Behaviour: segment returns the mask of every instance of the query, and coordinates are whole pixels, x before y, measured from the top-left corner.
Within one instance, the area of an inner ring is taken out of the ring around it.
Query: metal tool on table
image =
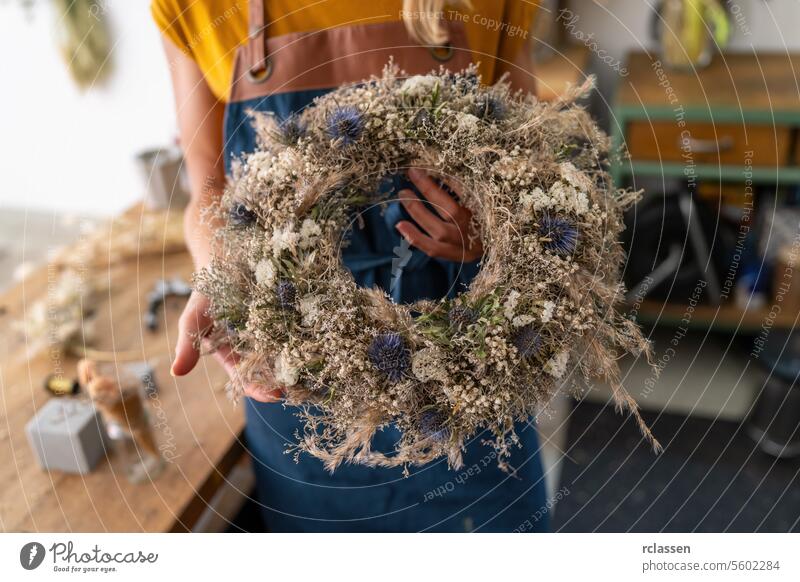
[[[144,316],[146,325],[149,330],[154,331],[158,328],[158,310],[164,304],[168,297],[188,297],[192,291],[191,287],[187,282],[177,277],[170,280],[166,280],[162,279],[157,281],[154,287],[147,296],[148,304],[147,311]]]

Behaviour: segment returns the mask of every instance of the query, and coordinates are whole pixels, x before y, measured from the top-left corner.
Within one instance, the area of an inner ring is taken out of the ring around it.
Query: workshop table
[[[156,440],[169,446],[169,460],[156,480],[136,485],[129,483],[111,455],[86,476],[45,471],[39,467],[27,441],[24,426],[51,396],[42,388],[45,377],[60,367],[69,378],[75,375],[76,358],[59,359],[58,354],[46,349],[28,358],[26,339],[10,332],[12,322],[20,320],[33,303],[44,296],[53,280],[54,268],[43,267],[0,296],[6,332],[0,347],[0,531],[141,532],[191,531],[232,468],[243,459],[244,449],[241,439],[244,422],[242,407],[236,407],[226,398],[224,370],[211,358],[203,358],[195,371],[185,378],[172,378],[169,373],[170,358],[177,335],[177,320],[185,300],[169,300],[155,332],[147,330],[143,320],[147,294],[159,278],[190,277],[193,266],[187,252],[139,256],[125,262],[94,271],[109,289],[95,306],[97,338],[94,348],[118,352],[133,350],[154,365],[156,381],[160,391],[156,400],[148,399],[149,411],[154,423]]]

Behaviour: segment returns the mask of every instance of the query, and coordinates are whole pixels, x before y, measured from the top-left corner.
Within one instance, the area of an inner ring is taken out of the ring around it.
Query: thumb
[[[178,327],[179,331],[175,352],[175,357],[170,372],[174,376],[182,376],[189,373],[198,362],[200,355],[196,342],[197,338],[208,329],[211,323],[211,318],[207,315],[208,299],[200,294],[193,292],[180,318]]]

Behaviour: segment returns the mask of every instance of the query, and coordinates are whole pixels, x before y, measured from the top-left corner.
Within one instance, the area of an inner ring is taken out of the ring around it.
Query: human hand
[[[468,209],[462,206],[432,178],[420,169],[409,169],[408,175],[423,197],[434,206],[436,213],[432,212],[411,190],[401,190],[399,194],[400,201],[424,232],[409,221],[402,221],[397,224],[396,228],[409,243],[429,256],[457,262],[469,262],[480,258],[484,251],[479,237],[470,236],[472,214]],[[455,180],[444,180],[445,184],[458,196],[462,196],[461,186]]]
[[[188,374],[196,365],[201,356],[195,340],[210,331],[213,321],[208,314],[209,300],[205,295],[194,291],[190,297],[179,320],[179,330],[174,359],[171,369],[172,376],[182,376]],[[283,396],[282,390],[276,387],[277,383],[273,385],[251,383],[244,383],[238,372],[240,357],[229,345],[225,344],[218,347],[213,353],[214,357],[221,363],[231,380],[243,385],[243,393],[247,396],[261,402],[276,402],[281,400]]]

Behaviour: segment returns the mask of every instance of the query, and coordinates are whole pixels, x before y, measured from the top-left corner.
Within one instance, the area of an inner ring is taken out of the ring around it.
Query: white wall
[[[176,132],[168,71],[157,29],[150,17],[149,0],[107,0],[100,6],[105,6],[114,44],[114,72],[105,85],[81,92],[67,75],[53,37],[54,15],[48,0],[38,0],[29,15],[21,9],[19,0],[0,1],[0,192],[0,208],[22,207],[101,215],[118,212],[130,205],[142,195],[143,187],[132,161],[134,153],[143,148],[172,143]]]
[[[149,0],[104,0],[114,40],[114,73],[107,85],[81,93],[67,76],[53,39],[53,15],[47,0],[39,0],[29,19],[19,7],[19,0],[0,1],[0,164],[0,207],[24,207],[104,215],[123,209],[141,196],[143,188],[132,159],[136,150],[171,143],[176,133],[168,74],[157,31],[149,15]],[[640,48],[643,39],[648,39],[648,7],[654,0],[606,0],[598,5],[588,0],[572,0],[571,7],[580,17],[579,29],[596,34],[599,45],[620,59],[629,48]],[[800,0],[734,0],[742,10],[750,36],[735,24],[733,49],[758,48],[800,50]],[[594,69],[601,77],[601,88],[610,89],[616,74],[597,62]]]

